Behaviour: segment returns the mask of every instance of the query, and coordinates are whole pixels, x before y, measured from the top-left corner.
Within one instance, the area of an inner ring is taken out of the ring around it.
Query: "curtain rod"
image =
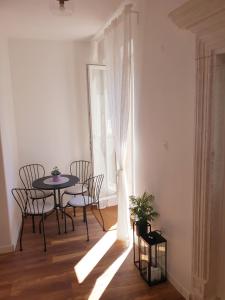
[[[128,6],[132,7],[133,5],[133,4],[128,2],[119,7],[114,13],[111,17],[97,33],[91,40],[92,41],[98,41],[103,37],[104,31],[111,23],[112,21],[121,15],[126,7]],[[130,12],[137,15],[137,24],[139,24],[139,15],[140,13],[138,11],[134,10],[131,9]]]

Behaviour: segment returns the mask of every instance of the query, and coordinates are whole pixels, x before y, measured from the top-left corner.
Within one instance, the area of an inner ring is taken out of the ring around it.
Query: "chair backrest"
[[[80,180],[79,182],[82,183],[84,183],[88,178],[92,176],[91,163],[90,161],[80,160],[78,161],[73,161],[70,165],[70,171],[71,175],[77,176]]]
[[[41,177],[44,177],[45,175],[45,171],[44,167],[40,164],[31,164],[23,166],[19,169],[19,176],[22,182],[24,187],[27,189],[32,189],[32,185],[33,181]]]
[[[99,198],[103,181],[104,177],[104,175],[102,174],[100,175],[96,175],[98,176],[91,177],[84,182],[84,186],[87,186],[87,196],[86,198],[88,203],[85,204],[98,204],[99,202]]]
[[[42,214],[44,210],[46,200],[45,195],[45,193],[41,190],[33,189],[19,188],[16,188],[12,189],[12,194],[18,205],[23,215],[31,214]],[[37,192],[38,194],[38,199],[34,199],[37,198]]]

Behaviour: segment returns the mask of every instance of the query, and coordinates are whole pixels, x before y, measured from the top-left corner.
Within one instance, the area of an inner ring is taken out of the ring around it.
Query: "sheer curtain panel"
[[[127,5],[120,16],[112,21],[111,25],[104,31],[104,39],[105,59],[108,71],[107,72],[107,87],[112,127],[115,145],[117,164],[117,177],[118,199],[118,227],[117,231],[118,239],[124,241],[129,242],[129,207],[125,169],[126,150],[128,137],[128,127],[130,114],[132,91],[132,62],[131,41],[132,37],[131,32],[131,5]]]

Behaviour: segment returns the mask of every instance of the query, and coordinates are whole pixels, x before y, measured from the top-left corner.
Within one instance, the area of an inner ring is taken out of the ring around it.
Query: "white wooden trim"
[[[88,98],[88,113],[89,131],[89,140],[90,154],[93,170],[91,171],[94,171],[94,162],[93,145],[93,140],[92,125],[92,121],[91,102],[91,85],[90,81],[91,73],[92,70],[107,70],[106,66],[105,65],[95,64],[88,64],[86,65],[87,71],[87,80]]]
[[[19,243],[20,231],[22,223],[22,218],[18,225],[16,236],[15,240],[11,242],[13,243],[13,251],[15,251],[18,243]]]
[[[168,280],[176,289],[186,300],[190,300],[191,298],[191,292],[185,289],[185,288],[171,273],[167,272],[167,276]]]
[[[224,156],[225,148],[219,149],[224,147],[225,139],[218,144],[218,136],[221,137],[221,124],[218,123],[219,116],[218,112],[221,107],[219,101],[213,94],[216,65],[216,53],[223,53],[225,48],[225,0],[189,0],[168,15],[179,28],[189,30],[197,36],[197,44],[196,69],[197,73],[196,80],[196,102],[195,147],[193,220],[193,236],[192,279],[192,300],[209,300],[216,299],[217,293],[216,286],[219,279],[215,269],[217,261],[218,250],[216,248],[218,241],[217,230],[220,223],[219,218],[222,219],[221,214],[218,210],[224,197],[221,186],[225,179],[224,171],[221,165],[224,165]]]
[[[4,254],[9,253],[14,251],[14,246],[10,244],[9,245],[5,245],[0,247],[0,254]]]
[[[225,47],[225,38],[224,40],[225,32],[225,0],[189,0],[179,7],[170,13],[169,16],[172,20],[179,28],[184,29],[190,30],[191,32],[195,33],[198,38],[205,42],[206,46],[212,49],[220,49]]]

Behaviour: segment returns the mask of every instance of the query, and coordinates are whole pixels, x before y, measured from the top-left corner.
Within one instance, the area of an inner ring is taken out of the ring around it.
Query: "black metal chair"
[[[84,220],[86,224],[87,236],[87,241],[89,241],[89,233],[88,228],[87,215],[86,208],[90,206],[92,209],[94,205],[98,207],[97,208],[99,211],[102,222],[103,231],[105,231],[104,222],[99,205],[99,198],[103,180],[104,179],[104,175],[99,175],[90,178],[85,181],[82,186],[82,193],[79,194],[70,199],[67,207],[83,207],[84,215]],[[65,219],[65,229],[66,227],[66,217]]]
[[[33,221],[34,216],[35,217],[40,217],[40,226],[42,225],[43,238],[44,242],[44,251],[46,251],[46,247],[45,228],[44,224],[46,215],[54,211],[54,202],[46,201],[46,197],[44,192],[41,190],[33,189],[19,188],[16,188],[12,189],[12,194],[18,205],[21,211],[22,217],[22,222],[20,232],[20,251],[22,251],[23,250],[22,245],[22,239],[24,224],[24,219],[29,216],[31,216]]]
[[[61,198],[63,204],[63,199],[64,195],[69,195],[74,197],[75,196],[83,193],[87,191],[87,186],[85,183],[89,177],[92,177],[92,170],[91,163],[90,161],[80,160],[78,161],[73,161],[70,165],[70,171],[71,175],[77,176],[79,179],[79,183],[78,183],[74,186],[67,188],[63,193]],[[73,208],[74,212],[74,217],[75,215],[75,207]]]
[[[43,165],[39,164],[27,164],[29,165],[22,166],[19,170],[19,176],[25,189],[33,189],[33,187],[32,185],[33,181],[37,179],[45,176],[45,170]],[[53,195],[52,191],[41,191],[40,193],[38,189],[35,194],[35,198],[33,199],[41,199],[43,196],[43,192],[45,196],[45,198],[52,196],[54,196]],[[34,217],[32,217],[33,231],[35,234],[35,226]]]

